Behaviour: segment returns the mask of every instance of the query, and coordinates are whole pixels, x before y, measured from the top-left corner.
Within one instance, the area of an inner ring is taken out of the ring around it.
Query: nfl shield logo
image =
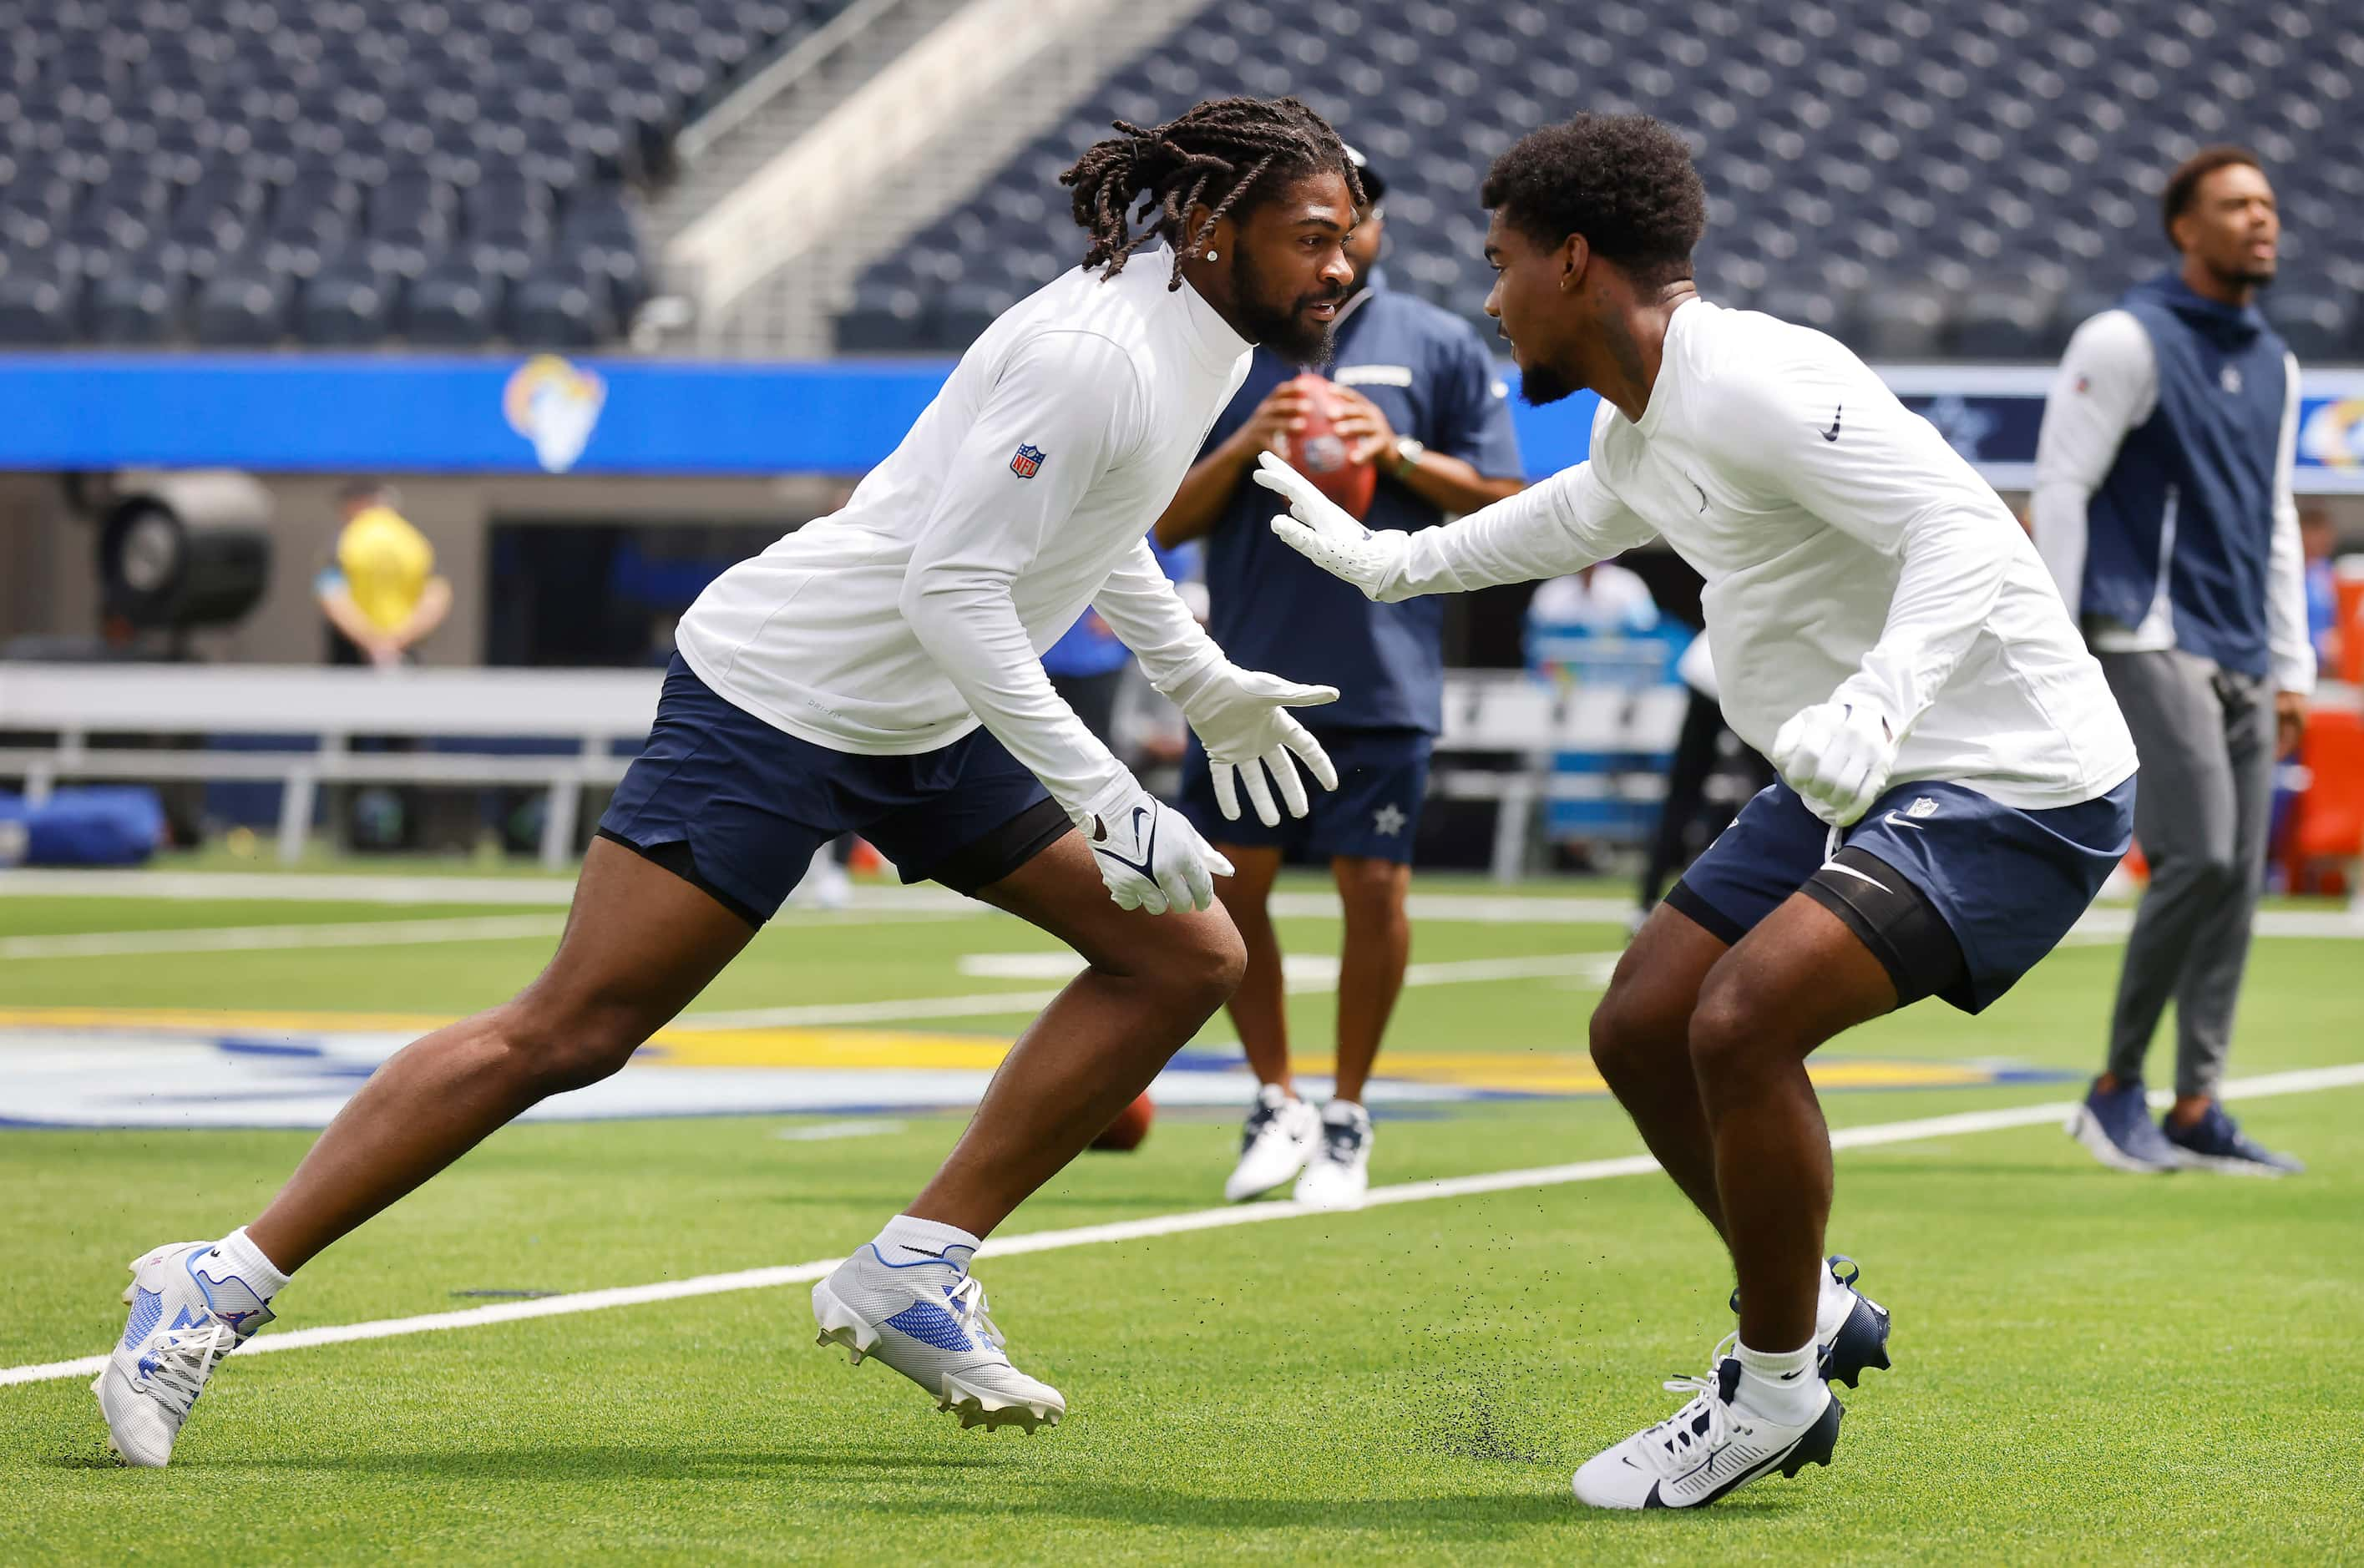
[[[1036,475],[1046,454],[1042,449],[1030,444],[1020,444],[1010,461],[1009,469],[1020,478],[1031,479]]]

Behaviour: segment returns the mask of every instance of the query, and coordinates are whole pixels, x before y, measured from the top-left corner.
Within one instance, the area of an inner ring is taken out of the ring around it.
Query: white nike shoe
[[[820,1345],[842,1344],[856,1365],[874,1356],[936,1396],[938,1408],[957,1414],[962,1428],[1020,1426],[1031,1435],[1039,1426],[1058,1424],[1066,1409],[1059,1391],[1016,1370],[1003,1351],[1005,1339],[987,1315],[984,1288],[965,1272],[970,1250],[953,1246],[942,1256],[912,1252],[910,1262],[889,1262],[873,1242],[863,1247],[812,1289],[812,1301]]]
[[[1277,1086],[1266,1084],[1259,1088],[1256,1102],[1243,1128],[1239,1162],[1223,1187],[1227,1202],[1247,1201],[1288,1183],[1302,1172],[1320,1146],[1322,1123],[1312,1107]]]
[[[1327,1210],[1358,1210],[1365,1203],[1368,1187],[1368,1162],[1373,1136],[1370,1118],[1362,1105],[1334,1100],[1324,1106],[1321,1120],[1321,1145],[1299,1177],[1294,1194],[1295,1201],[1311,1207]]]
[[[1695,1507],[1711,1503],[1745,1485],[1776,1472],[1793,1477],[1806,1465],[1830,1463],[1845,1408],[1823,1385],[1823,1403],[1815,1417],[1799,1425],[1785,1425],[1764,1418],[1734,1403],[1742,1368],[1730,1352],[1738,1340],[1733,1335],[1719,1345],[1710,1374],[1668,1380],[1667,1389],[1693,1396],[1676,1414],[1598,1454],[1573,1475],[1576,1498],[1593,1507],[1629,1509]]]
[[[121,1298],[131,1308],[124,1334],[93,1387],[110,1431],[110,1446],[128,1465],[160,1468],[168,1462],[179,1431],[220,1359],[273,1318],[266,1300],[229,1270],[213,1242],[173,1243],[153,1250],[129,1265],[133,1278]]]

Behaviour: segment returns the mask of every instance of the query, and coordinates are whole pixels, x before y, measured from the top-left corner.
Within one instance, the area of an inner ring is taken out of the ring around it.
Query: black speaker
[[[137,628],[179,631],[233,624],[253,610],[268,585],[272,562],[271,539],[264,527],[271,500],[263,487],[244,473],[172,475],[124,495],[106,514],[98,536],[98,561],[106,613]]]

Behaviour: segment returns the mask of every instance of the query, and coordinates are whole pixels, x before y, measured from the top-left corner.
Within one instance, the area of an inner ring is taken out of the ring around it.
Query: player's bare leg
[[[1339,856],[1331,862],[1344,917],[1337,993],[1335,1089],[1321,1115],[1320,1145],[1307,1163],[1292,1195],[1298,1202],[1323,1209],[1359,1208],[1367,1194],[1373,1141],[1372,1120],[1363,1104],[1366,1086],[1392,1009],[1402,987],[1411,936],[1405,907],[1410,867],[1373,857]]]
[[[1243,1131],[1240,1158],[1224,1185],[1225,1198],[1236,1202],[1254,1198],[1296,1179],[1318,1146],[1320,1129],[1317,1113],[1299,1098],[1293,1077],[1288,1032],[1283,953],[1269,913],[1268,899],[1283,857],[1278,847],[1220,844],[1218,849],[1234,866],[1236,874],[1214,879],[1218,897],[1232,917],[1248,954],[1244,977],[1228,1005],[1229,1017],[1259,1084],[1257,1096]]]
[[[969,1264],[983,1240],[1025,1199],[1082,1151],[1233,992],[1247,959],[1223,908],[1159,915],[1114,907],[1084,838],[1070,833],[977,895],[1066,940],[1089,964],[1027,1029],[996,1073],[977,1111],[941,1169],[907,1209],[813,1289],[813,1311],[821,1343],[844,1347],[856,1363],[875,1357],[917,1384],[965,1426],[1055,1426],[1067,1407],[1059,1391],[1014,1367]]]
[[[1237,932],[1221,905],[1203,912],[1154,915],[1113,907],[1085,839],[1072,833],[977,895],[1068,942],[1089,964],[1027,1029],[998,1071],[973,1118],[940,1170],[906,1211],[910,1217],[954,1227],[981,1238],[1072,1160],[1137,1095],[1237,987],[1248,960]]]
[[[1261,1084],[1274,1085],[1295,1096],[1286,1018],[1283,955],[1268,908],[1269,895],[1283,859],[1278,847],[1217,844],[1217,850],[1236,868],[1234,876],[1215,878],[1217,896],[1231,917],[1246,952],[1246,971],[1226,1007],[1252,1071]]]
[[[595,840],[589,848],[558,951],[543,973],[511,1001],[425,1036],[385,1062],[335,1118],[248,1234],[282,1273],[292,1273],[330,1244],[446,1167],[482,1140],[543,1098],[600,1080],[621,1068],[636,1049],[697,995],[754,935],[749,925],[691,884],[607,840]]]
[[[1690,1052],[1691,1018],[1708,973],[1730,950],[1725,942],[1672,906],[1660,903],[1653,910],[1616,966],[1609,989],[1592,1014],[1589,1034],[1592,1059],[1611,1090],[1634,1122],[1651,1153],[1721,1237],[1726,1229],[1716,1183],[1714,1148]]]
[[[425,1036],[387,1061],[338,1115],[248,1234],[280,1269],[288,1273],[444,1168],[482,1140],[543,1098],[597,1081],[620,1069],[638,1047],[691,1001],[754,935],[749,925],[691,884],[607,840],[594,840],[585,858],[559,950],[541,975],[510,1001]]]
[[[1411,866],[1374,857],[1339,857],[1331,866],[1344,914],[1337,1001],[1335,1098],[1360,1104],[1389,1018],[1402,988],[1411,946],[1411,929],[1406,909]]]
[[[1889,971],[1844,922],[1808,895],[1794,894],[1713,966],[1701,987],[1689,1027],[1690,1053],[1713,1146],[1717,1192],[1739,1285],[1741,1344],[1773,1350],[1809,1345],[1815,1336],[1823,1239],[1834,1184],[1828,1130],[1804,1065],[1810,1053],[1839,1032],[1894,1009],[1898,997]]]
[[[131,1309],[124,1338],[94,1385],[117,1452],[137,1466],[167,1464],[183,1423],[220,1359],[273,1318],[269,1304],[289,1275],[326,1247],[411,1191],[538,1100],[611,1074],[747,943],[753,928],[691,884],[607,840],[593,842],[557,952],[540,977],[511,1001],[423,1038],[387,1061],[340,1112],[260,1218],[217,1242],[171,1242],[137,1259],[123,1300]]]

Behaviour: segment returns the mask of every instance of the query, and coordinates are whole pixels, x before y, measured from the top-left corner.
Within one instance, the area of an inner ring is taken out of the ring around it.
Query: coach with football
[[[1299,1178],[1297,1199],[1339,1208],[1359,1206],[1366,1185],[1371,1128],[1362,1095],[1409,960],[1406,895],[1432,747],[1442,724],[1443,599],[1378,605],[1306,562],[1270,535],[1271,495],[1248,482],[1260,452],[1272,451],[1369,497],[1361,519],[1372,528],[1421,530],[1518,492],[1521,466],[1505,391],[1486,342],[1468,323],[1424,301],[1391,290],[1379,269],[1386,184],[1379,172],[1356,155],[1367,204],[1346,247],[1356,281],[1336,320],[1334,362],[1323,381],[1268,345],[1257,349],[1247,380],[1213,426],[1205,450],[1155,527],[1166,548],[1204,536],[1212,634],[1239,659],[1301,682],[1337,687],[1341,698],[1310,718],[1340,771],[1340,788],[1314,801],[1310,817],[1270,828],[1220,814],[1204,751],[1193,742],[1184,766],[1184,809],[1238,870],[1216,884],[1247,946],[1249,969],[1229,1011],[1261,1086],[1225,1195],[1239,1202]],[[1275,875],[1288,851],[1328,861],[1343,901],[1344,930],[1337,994],[1336,1090],[1321,1116],[1298,1097],[1291,1077],[1279,949],[1266,905]]]

